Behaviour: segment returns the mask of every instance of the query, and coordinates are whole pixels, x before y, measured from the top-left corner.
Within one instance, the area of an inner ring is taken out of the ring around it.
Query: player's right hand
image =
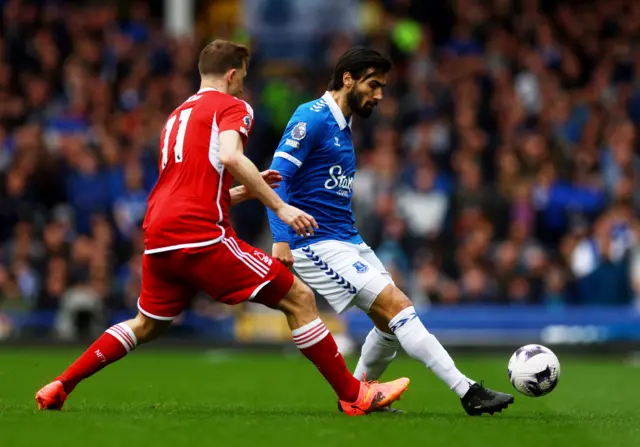
[[[302,237],[311,236],[314,234],[314,230],[318,228],[318,226],[315,220],[312,216],[297,208],[287,204],[285,204],[276,210],[276,214],[281,221],[293,228],[296,233],[297,234]]]
[[[294,260],[289,244],[290,243],[284,242],[275,242],[272,247],[272,257],[278,260],[288,268],[292,267]]]

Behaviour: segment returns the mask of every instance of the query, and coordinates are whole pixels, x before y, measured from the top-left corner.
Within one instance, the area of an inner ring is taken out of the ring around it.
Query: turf
[[[408,410],[406,415],[378,414],[362,418],[350,418],[336,412],[335,397],[314,368],[300,356],[162,351],[146,352],[142,349],[118,364],[111,366],[78,387],[62,412],[36,412],[34,405],[34,393],[79,353],[72,350],[0,350],[0,446],[112,446],[117,445],[156,446],[281,446],[395,445],[462,446],[621,446],[640,445],[640,389],[635,385],[640,371],[619,361],[599,359],[562,359],[562,377],[559,386],[551,395],[536,399],[517,395],[514,407],[499,415],[470,418],[464,413],[456,396],[421,366],[406,358],[397,358],[385,377],[408,376],[413,380],[409,390],[397,407]],[[511,389],[507,379],[505,358],[458,356],[457,364],[472,377],[485,379],[487,385],[504,390]]]

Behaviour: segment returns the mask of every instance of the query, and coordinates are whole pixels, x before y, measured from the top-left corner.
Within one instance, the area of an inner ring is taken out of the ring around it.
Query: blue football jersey
[[[276,191],[286,202],[312,215],[317,221],[319,228],[312,237],[298,237],[293,230],[278,219],[276,215],[269,210],[269,218],[274,242],[288,241],[293,249],[324,240],[337,240],[360,244],[362,240],[354,225],[355,221],[351,205],[356,165],[356,159],[352,141],[351,128],[344,115],[328,91],[319,99],[299,106],[293,115],[274,154],[271,169],[279,170],[283,177],[283,183]]]

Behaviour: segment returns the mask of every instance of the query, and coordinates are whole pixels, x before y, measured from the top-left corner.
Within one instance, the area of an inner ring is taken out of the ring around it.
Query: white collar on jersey
[[[334,99],[329,91],[326,91],[322,98],[327,104],[334,118],[338,124],[341,130],[345,130],[343,129],[348,125],[351,129],[352,122],[352,118],[350,118],[348,124],[342,111]]]
[[[217,89],[213,88],[201,88],[197,93],[199,94],[204,92],[211,91],[218,91]]]

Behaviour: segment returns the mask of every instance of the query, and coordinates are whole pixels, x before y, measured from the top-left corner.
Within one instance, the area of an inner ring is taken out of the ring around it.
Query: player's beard
[[[364,95],[358,93],[355,88],[347,93],[347,103],[351,111],[356,115],[362,118],[366,118],[370,117],[372,113],[375,106],[374,105],[365,103],[363,99]]]

